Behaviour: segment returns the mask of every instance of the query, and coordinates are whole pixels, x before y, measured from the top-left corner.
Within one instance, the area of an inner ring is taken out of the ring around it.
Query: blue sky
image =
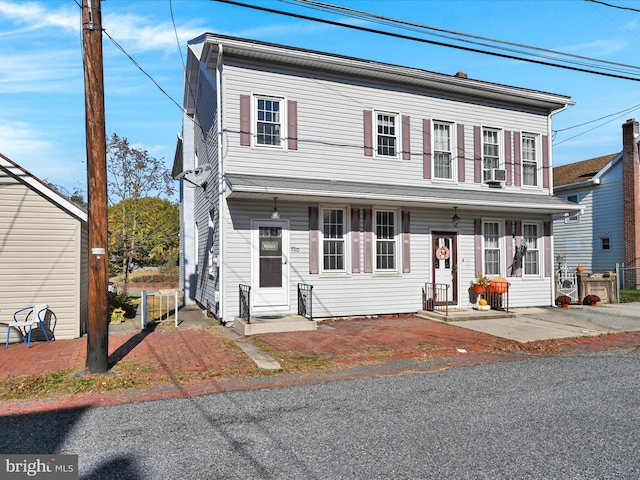
[[[621,125],[627,118],[640,118],[640,111],[631,108],[640,103],[640,82],[605,77],[387,37],[206,0],[102,0],[104,30],[167,92],[163,92],[103,35],[106,121],[106,133],[128,138],[130,143],[171,165],[181,127],[181,112],[175,102],[182,103],[183,60],[187,41],[205,32],[218,33],[352,56],[450,74],[463,70],[470,78],[570,96],[577,104],[554,117],[553,129],[562,130],[554,138],[554,166],[620,151],[621,147]],[[86,167],[84,95],[80,9],[75,0],[0,0],[0,152],[43,180],[71,191],[75,188],[86,190]],[[331,3],[430,26],[624,64],[640,65],[640,12],[614,8],[582,0],[487,1],[481,0],[325,0]],[[245,0],[246,3],[411,35],[416,32],[389,28],[304,8],[290,1],[266,0]],[[640,1],[610,0],[606,2],[640,10]],[[567,130],[563,129],[607,116],[602,120]],[[444,43],[442,38],[423,36]]]

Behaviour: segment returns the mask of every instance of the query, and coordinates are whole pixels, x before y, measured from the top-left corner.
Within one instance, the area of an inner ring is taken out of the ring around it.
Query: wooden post
[[[107,194],[106,149],[102,40],[101,9],[100,0],[82,0],[82,27],[83,33],[86,133],[87,167],[89,256],[88,261],[88,320],[86,368],[92,373],[105,373],[108,369],[108,306],[107,293],[108,271],[107,230]]]

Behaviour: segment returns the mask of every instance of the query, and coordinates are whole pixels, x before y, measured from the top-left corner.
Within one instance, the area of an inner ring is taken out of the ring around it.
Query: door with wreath
[[[433,261],[433,270],[432,274],[433,282],[437,285],[447,285],[446,294],[446,302],[450,304],[457,304],[458,294],[458,275],[457,234],[449,232],[433,232],[432,237],[432,244],[434,248]]]

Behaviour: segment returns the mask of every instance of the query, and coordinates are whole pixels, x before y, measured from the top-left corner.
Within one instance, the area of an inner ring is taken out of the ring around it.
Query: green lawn
[[[620,290],[620,303],[640,302],[640,290]]]

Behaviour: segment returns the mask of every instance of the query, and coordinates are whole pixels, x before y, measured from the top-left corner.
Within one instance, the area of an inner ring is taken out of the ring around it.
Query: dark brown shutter
[[[251,97],[248,95],[240,95],[240,144],[243,146],[251,146]]]
[[[411,263],[410,252],[410,211],[402,211],[402,257],[403,273],[410,273],[411,269],[410,267]]]
[[[431,123],[430,119],[423,119],[423,177],[426,179],[431,179]]]
[[[351,269],[352,273],[360,273],[360,230],[359,226],[360,218],[360,210],[357,208],[351,208],[351,261],[352,267]]]
[[[477,274],[483,272],[482,255],[482,247],[483,243],[482,238],[482,223],[481,219],[474,219],[474,246],[475,266],[475,270]]]
[[[542,162],[543,188],[549,188],[550,184],[550,170],[549,147],[548,136],[543,134],[542,139]]]
[[[481,183],[482,181],[483,168],[482,161],[482,134],[480,126],[474,126],[474,183]]]
[[[522,173],[521,150],[521,136],[519,132],[514,132],[514,138],[513,142],[514,150],[514,186],[521,186],[522,181],[521,178]]]
[[[507,186],[512,184],[512,173],[513,169],[512,152],[512,132],[508,131],[505,131],[505,156],[506,184]]]
[[[411,156],[410,152],[411,148],[410,141],[410,116],[402,116],[402,160],[410,160]]]
[[[457,147],[458,167],[457,165],[458,173],[458,182],[464,183],[466,179],[465,164],[465,142],[464,133],[465,129],[463,124],[457,124]]]
[[[364,156],[373,156],[373,152],[372,123],[372,110],[364,110],[363,115],[364,144]]]
[[[313,206],[309,208],[309,274],[319,274],[319,208]]]
[[[372,209],[363,209],[364,217],[364,273],[371,273],[373,270],[372,266],[373,256],[373,230],[372,213]]]
[[[288,131],[287,133],[288,143],[288,150],[297,150],[298,148],[297,118],[297,101],[289,100],[287,104]]]
[[[544,277],[552,277],[552,254],[551,256],[552,249],[551,226],[551,222],[547,221],[544,224]]]

